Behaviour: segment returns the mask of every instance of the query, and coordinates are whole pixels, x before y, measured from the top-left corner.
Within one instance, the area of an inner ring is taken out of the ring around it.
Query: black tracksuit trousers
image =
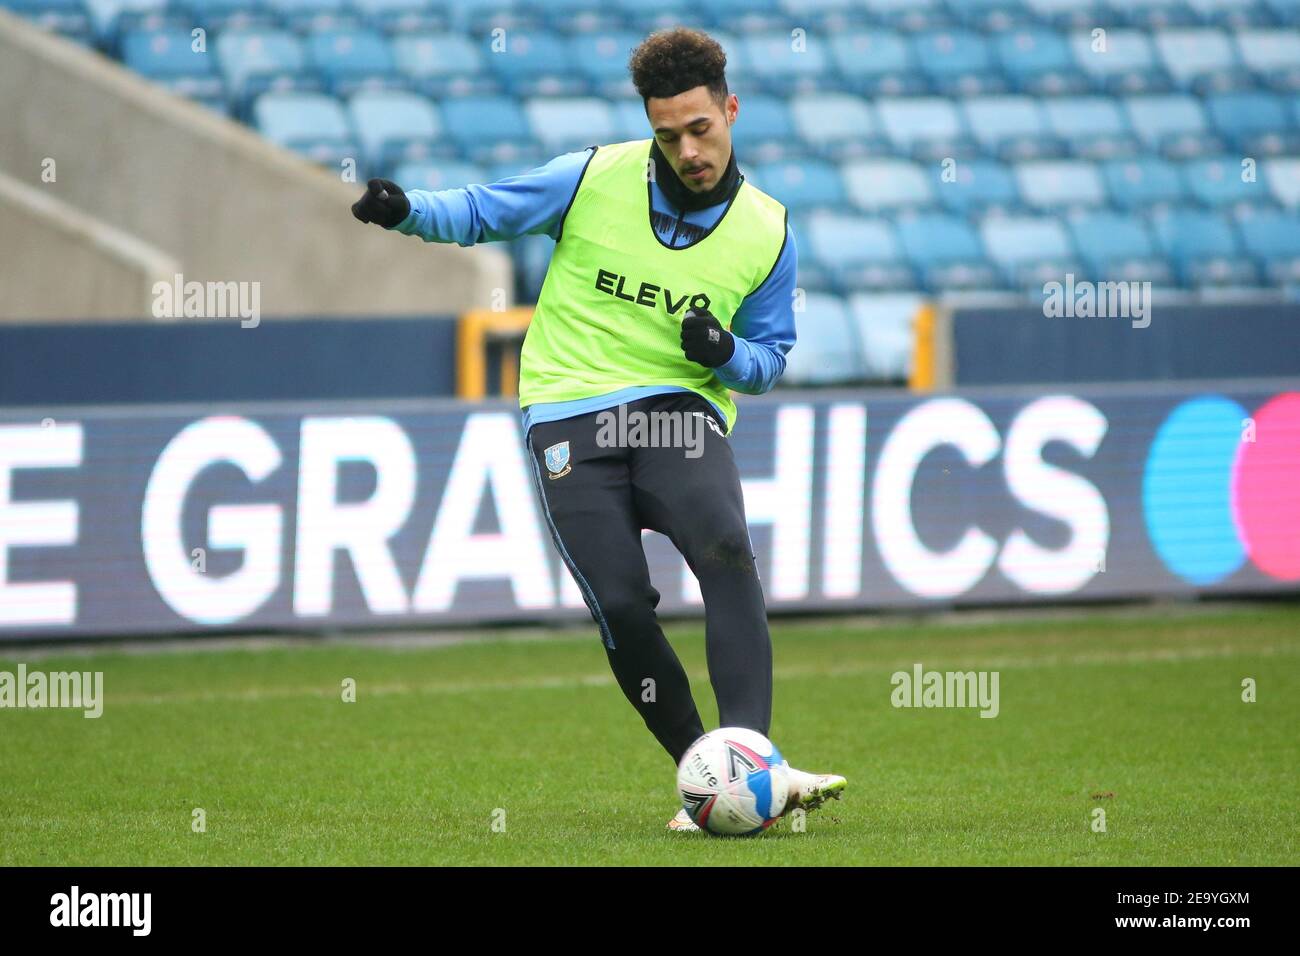
[[[555,545],[575,579],[599,628],[612,669],[621,689],[675,763],[704,731],[684,670],[659,626],[655,610],[661,597],[651,582],[641,538],[643,528],[661,532],[674,543],[699,581],[705,606],[707,663],[722,726],[742,726],[767,735],[771,718],[772,656],[763,595],[746,522],[740,481],[731,446],[722,433],[715,408],[700,396],[686,392],[656,395],[626,404],[627,422],[654,420],[653,412],[675,416],[688,447],[646,447],[649,436],[630,429],[621,437],[613,423],[619,408],[533,425],[527,438],[535,479]],[[668,435],[668,418],[659,416],[660,438]]]

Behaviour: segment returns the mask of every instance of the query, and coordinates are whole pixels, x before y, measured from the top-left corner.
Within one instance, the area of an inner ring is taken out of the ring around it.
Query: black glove
[[[735,350],[734,338],[707,309],[691,309],[686,314],[681,325],[681,345],[687,359],[710,368],[716,368],[725,364],[732,358]]]
[[[387,228],[392,228],[406,219],[410,212],[410,203],[403,191],[396,183],[386,179],[369,179],[367,193],[351,207],[354,217],[364,223],[374,223]]]

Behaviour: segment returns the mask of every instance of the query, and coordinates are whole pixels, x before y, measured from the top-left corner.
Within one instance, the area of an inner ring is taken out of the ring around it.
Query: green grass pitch
[[[97,721],[68,710],[0,710],[0,865],[302,864],[828,864],[1267,865],[1300,863],[1300,605],[1205,607],[959,616],[930,619],[774,621],[775,703],[772,737],[796,767],[842,773],[850,780],[845,799],[808,815],[803,833],[783,822],[758,839],[724,839],[663,829],[676,808],[673,767],[614,685],[594,630],[485,634],[483,640],[434,645],[326,641],[251,648],[25,656],[21,648],[0,649],[0,669],[104,671],[104,714]],[[998,670],[1001,713],[985,720],[974,710],[894,708],[890,676],[919,662],[928,670]],[[666,628],[692,677],[706,725],[716,718],[705,667],[702,624]],[[1257,702],[1242,701],[1242,679],[1257,681]],[[357,702],[342,701],[343,679],[356,680]],[[195,808],[205,812],[206,833],[191,828]],[[1105,833],[1093,829],[1097,807],[1105,810]]]

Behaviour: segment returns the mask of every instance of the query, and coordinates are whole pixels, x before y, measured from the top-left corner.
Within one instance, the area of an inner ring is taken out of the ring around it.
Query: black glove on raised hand
[[[732,358],[735,350],[734,338],[707,309],[691,309],[686,314],[681,325],[681,345],[687,359],[709,368],[716,368],[725,364]]]
[[[406,219],[410,212],[410,203],[402,189],[395,183],[386,179],[369,179],[367,191],[351,208],[354,217],[365,223],[374,223],[387,228],[392,228]]]

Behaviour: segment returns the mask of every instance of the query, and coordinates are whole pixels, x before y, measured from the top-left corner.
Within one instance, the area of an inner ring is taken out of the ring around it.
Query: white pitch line
[[[934,657],[926,665],[929,669],[963,670],[1038,669],[1066,665],[1098,665],[1136,663],[1166,663],[1245,655],[1300,656],[1300,644],[1241,647],[1226,645],[1186,648],[1168,648],[1116,653],[1105,652],[1029,657]],[[580,675],[563,675],[505,680],[416,683],[358,684],[358,698],[409,695],[444,695],[504,691],[568,689],[614,685],[612,673]],[[110,689],[105,694],[106,708],[120,705],[279,700],[303,697],[332,698],[341,696],[341,687],[271,687],[201,693],[113,695]],[[782,666],[774,669],[774,679],[796,679],[814,677],[842,679],[878,673],[883,678],[899,669],[910,669],[917,661],[913,658],[877,663],[821,667],[815,666]],[[689,674],[693,682],[707,682],[707,673],[700,671]]]

